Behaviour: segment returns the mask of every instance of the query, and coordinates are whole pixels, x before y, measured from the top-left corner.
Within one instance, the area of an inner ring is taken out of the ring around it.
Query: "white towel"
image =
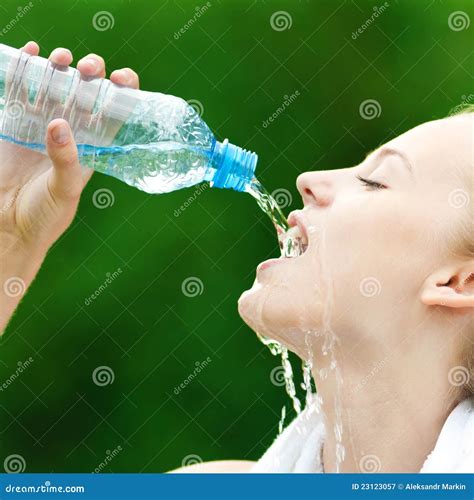
[[[250,472],[257,473],[323,473],[322,452],[325,433],[323,415],[316,401],[297,416],[283,432],[278,436],[270,447],[252,468]],[[450,414],[443,427],[434,449],[427,458],[420,472],[425,473],[474,473],[474,398],[468,398],[459,404]]]
[[[474,473],[474,396],[461,402],[450,414],[443,427],[434,449],[425,462],[420,472],[425,473]]]

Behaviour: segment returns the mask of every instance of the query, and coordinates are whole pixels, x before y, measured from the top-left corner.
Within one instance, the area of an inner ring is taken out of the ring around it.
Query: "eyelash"
[[[373,190],[385,189],[388,187],[376,181],[375,181],[361,177],[362,176],[358,175],[355,177],[365,186]]]

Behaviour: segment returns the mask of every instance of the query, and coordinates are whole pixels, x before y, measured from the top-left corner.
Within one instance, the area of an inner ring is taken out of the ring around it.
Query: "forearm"
[[[0,336],[2,335],[7,325],[23,296],[36,275],[44,259],[44,255],[38,251],[33,251],[29,250],[17,242],[14,238],[0,234]]]

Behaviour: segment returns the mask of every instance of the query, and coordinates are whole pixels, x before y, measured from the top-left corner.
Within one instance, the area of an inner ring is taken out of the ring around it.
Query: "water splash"
[[[328,359],[326,367],[320,368],[317,372],[321,381],[334,376],[336,390],[332,396],[332,401],[325,402],[318,393],[316,397],[321,407],[326,403],[333,406],[335,417],[335,424],[332,431],[335,439],[335,466],[336,472],[340,472],[341,465],[345,457],[345,449],[342,443],[343,435],[341,394],[343,381],[341,370],[336,359],[336,346],[338,339],[331,327],[331,318],[333,310],[333,291],[329,268],[324,259],[326,255],[324,230],[319,238],[318,265],[320,270],[321,288],[324,292],[322,322],[322,327],[320,331],[306,331],[305,336],[305,341],[308,353],[307,360],[303,362],[303,380],[301,387],[306,393],[306,406],[314,402],[315,397],[312,390],[313,372],[313,348],[310,344],[310,339],[314,337],[322,337],[321,354]],[[253,196],[262,210],[268,215],[273,223],[283,232],[288,231],[289,227],[286,219],[276,201],[255,178],[246,191]],[[273,355],[280,355],[282,359],[282,365],[284,369],[286,391],[291,399],[296,413],[300,413],[302,405],[297,395],[287,349],[276,341],[259,335],[260,340],[268,346]],[[289,236],[283,241],[282,252],[282,257],[298,257],[302,252],[300,241]],[[284,405],[279,424],[279,434],[283,431],[286,409]]]
[[[254,178],[247,188],[247,192],[254,197],[262,211],[267,214],[275,226],[283,232],[286,232],[289,228],[287,220],[273,196],[268,192],[258,180]],[[292,366],[289,357],[288,350],[277,341],[258,335],[259,339],[268,347],[273,355],[280,355],[282,364],[286,391],[292,402],[293,408],[298,415],[302,408],[301,402],[297,396]],[[301,255],[302,251],[300,240],[295,239],[290,236],[285,239],[281,249],[282,257],[295,257]],[[283,407],[281,419],[279,423],[279,433],[282,432],[286,415],[286,409]],[[306,388],[308,384],[307,378],[311,377],[310,372],[303,375],[305,386]],[[309,381],[309,388],[311,384]]]

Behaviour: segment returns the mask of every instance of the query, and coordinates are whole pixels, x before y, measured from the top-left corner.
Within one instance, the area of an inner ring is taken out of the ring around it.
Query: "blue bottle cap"
[[[226,139],[222,142],[216,142],[211,161],[216,168],[215,174],[211,182],[211,187],[228,188],[238,191],[244,191],[246,186],[253,179],[258,157],[256,153],[249,151],[243,149],[230,143]]]

